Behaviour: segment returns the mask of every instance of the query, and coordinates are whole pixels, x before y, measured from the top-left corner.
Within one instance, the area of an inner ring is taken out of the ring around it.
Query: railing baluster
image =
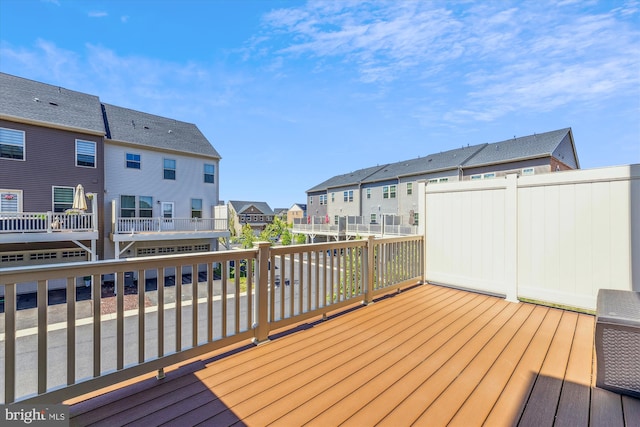
[[[46,392],[47,386],[47,349],[48,327],[47,311],[48,307],[48,303],[47,280],[38,280],[37,285],[37,294],[38,344],[38,393],[40,394]]]
[[[93,317],[93,357],[94,361],[93,366],[93,377],[99,377],[101,373],[101,286],[97,285],[92,287]],[[101,284],[101,276],[96,274],[97,275],[93,275],[93,284]]]
[[[240,329],[240,317],[239,313],[240,309],[240,282],[242,273],[241,268],[242,264],[238,261],[236,261],[236,268],[234,278],[234,325],[234,334],[238,333]]]
[[[75,277],[67,277],[66,294],[67,316],[66,320],[67,346],[67,385],[75,384],[76,349],[76,328],[75,324],[76,312],[76,294]]]
[[[142,270],[138,270],[138,280],[137,284],[138,296],[138,363],[143,363],[145,359],[145,321],[146,303],[145,305],[146,297],[145,293],[146,291],[146,271],[141,269]]]
[[[116,369],[119,370],[123,369],[124,365],[124,273],[121,271],[116,274],[116,352],[117,350],[116,359]]]
[[[160,267],[156,269],[157,275],[157,304],[158,308],[157,315],[157,341],[158,345],[157,347],[158,357],[164,356],[164,297],[165,279],[164,275],[165,271],[164,267]]]
[[[5,333],[4,350],[5,364],[4,368],[5,380],[5,403],[13,403],[15,399],[15,383],[16,361],[16,293],[17,284],[13,283],[4,284],[5,290]]]
[[[225,262],[222,274],[222,278],[221,301],[221,319],[222,337],[227,337],[227,301],[228,271],[227,266],[229,262]]]
[[[192,264],[191,268],[192,270],[192,347],[197,347],[198,343],[198,289],[199,279],[198,264]]]
[[[207,264],[207,342],[213,342],[213,300],[214,296],[213,285],[213,265],[210,261]]]
[[[294,254],[288,254],[290,255],[283,255],[283,258],[287,256],[289,260],[289,303],[290,301],[289,308],[289,315],[290,317],[295,315],[295,297],[294,286],[295,258]],[[285,279],[285,287],[286,285],[286,277]]]
[[[178,265],[175,269],[175,283],[174,287],[175,299],[175,351],[178,352],[182,350],[182,272],[182,266]]]
[[[298,309],[298,313],[303,313],[303,307],[304,297],[303,286],[304,282],[303,277],[303,254],[301,251],[298,255]],[[292,286],[295,286],[295,281],[292,277]],[[291,256],[295,258],[295,254]]]
[[[251,329],[254,322],[253,313],[253,303],[254,281],[255,270],[254,268],[255,262],[255,258],[248,259],[247,272],[247,289],[246,293],[247,307],[247,316],[246,323],[248,328]]]
[[[280,297],[280,301],[279,305],[280,309],[280,319],[285,318],[285,306],[286,308],[285,301],[285,286],[284,282],[286,277],[285,256],[281,254],[280,259],[280,266],[279,268],[281,273],[280,276],[280,291],[279,289]]]

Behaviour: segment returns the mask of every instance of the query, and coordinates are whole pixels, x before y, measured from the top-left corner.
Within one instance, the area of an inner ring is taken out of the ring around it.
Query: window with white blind
[[[22,198],[22,192],[19,190],[0,190],[0,212],[21,212],[22,210],[21,206]]]
[[[22,131],[4,128],[0,128],[0,158],[19,160],[25,160],[25,132]]]
[[[76,166],[89,167],[96,167],[96,143],[91,141],[76,140]]]

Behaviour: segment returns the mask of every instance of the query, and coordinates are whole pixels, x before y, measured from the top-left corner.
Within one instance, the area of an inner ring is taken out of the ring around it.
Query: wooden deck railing
[[[57,402],[157,370],[161,373],[162,368],[229,345],[251,339],[258,344],[267,341],[271,331],[357,302],[368,303],[378,294],[422,282],[424,267],[423,237],[418,236],[396,238],[357,240],[344,242],[271,248],[268,243],[259,243],[254,249],[57,265],[0,269],[0,286],[4,286],[4,333],[0,335],[4,359],[0,381],[3,402]],[[66,296],[77,294],[76,283],[78,277],[88,277],[94,285],[90,299],[82,302],[70,297],[63,305],[49,305],[48,280],[67,278]],[[20,283],[38,282],[37,308],[17,311],[17,302]],[[115,284],[103,283],[102,277],[115,274]],[[25,356],[37,354],[36,361]]]

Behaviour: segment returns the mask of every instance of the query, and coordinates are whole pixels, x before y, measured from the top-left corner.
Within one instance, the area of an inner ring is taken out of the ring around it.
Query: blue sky
[[[616,1],[389,1],[127,0],[0,0],[0,71],[100,96],[101,101],[196,124],[221,154],[220,181],[221,199],[266,201],[273,209],[305,201],[305,191],[333,176],[366,167],[418,157],[463,146],[497,141],[571,126],[582,168],[640,163],[640,1]]]

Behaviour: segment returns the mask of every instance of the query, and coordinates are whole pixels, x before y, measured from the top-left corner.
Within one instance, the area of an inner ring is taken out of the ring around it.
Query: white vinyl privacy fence
[[[425,277],[427,281],[504,296],[513,301],[522,298],[595,310],[597,291],[602,288],[640,291],[640,165],[625,166],[528,176],[510,175],[502,179],[426,184],[420,194],[425,194],[422,201],[426,247]]]

